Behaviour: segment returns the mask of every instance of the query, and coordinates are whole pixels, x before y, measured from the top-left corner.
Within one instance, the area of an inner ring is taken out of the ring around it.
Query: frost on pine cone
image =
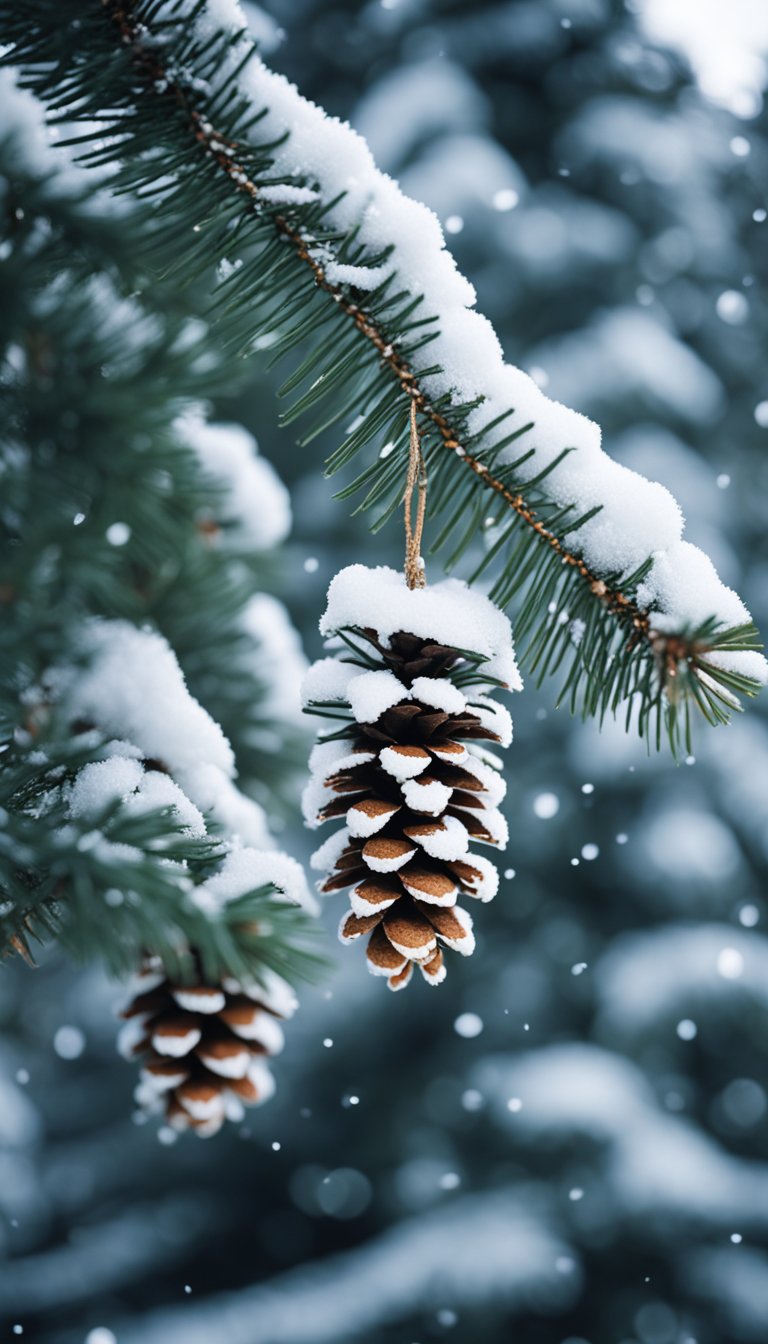
[[[141,1057],[141,1082],[135,1093],[137,1103],[150,1113],[163,1115],[167,1123],[176,1130],[192,1129],[202,1138],[215,1134],[226,1120],[241,1121],[245,1108],[267,1101],[274,1093],[274,1082],[266,1060],[283,1048],[283,1033],[278,1019],[292,1015],[297,1003],[288,985],[274,973],[267,971],[262,986],[241,987],[236,981],[225,979],[221,985],[207,985],[201,975],[195,984],[175,984],[167,978],[159,960],[149,958],[134,982],[132,998],[121,1014],[127,1021],[122,1047],[127,1057]]]
[[[319,889],[325,893],[350,888],[350,910],[343,916],[339,932],[343,943],[368,935],[367,960],[371,973],[386,976],[391,990],[405,988],[417,963],[427,983],[439,984],[445,977],[442,945],[468,956],[474,947],[471,916],[458,904],[460,896],[489,901],[498,890],[498,871],[488,859],[469,851],[473,843],[505,847],[507,826],[497,807],[506,792],[498,757],[486,746],[509,746],[513,729],[507,710],[490,697],[494,688],[520,689],[509,621],[488,599],[453,579],[426,589],[409,590],[402,576],[389,569],[354,565],[333,579],[320,629],[340,652],[313,665],[305,678],[304,699],[309,711],[343,721],[339,728],[321,737],[310,758],[312,777],[304,794],[305,816],[311,826],[342,818],[346,823],[314,855],[311,864],[325,874]]]

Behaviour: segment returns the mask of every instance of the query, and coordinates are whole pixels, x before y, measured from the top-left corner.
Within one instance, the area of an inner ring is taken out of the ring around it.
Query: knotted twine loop
[[[410,436],[409,459],[404,498],[405,551],[404,574],[409,590],[426,587],[425,567],[421,554],[421,545],[426,506],[427,478],[426,468],[420,445],[416,412],[416,401],[412,398],[410,417]],[[412,519],[414,489],[417,489],[416,515],[414,523]]]

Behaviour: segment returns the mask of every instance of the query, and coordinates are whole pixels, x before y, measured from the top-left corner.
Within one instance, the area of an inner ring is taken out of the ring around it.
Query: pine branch
[[[264,347],[280,358],[302,343],[309,351],[282,388],[294,401],[283,420],[312,415],[306,443],[359,407],[358,419],[328,463],[329,474],[371,445],[386,449],[341,494],[366,490],[360,507],[377,510],[380,527],[399,505],[402,491],[409,405],[417,404],[431,486],[431,513],[448,515],[434,548],[452,543],[449,565],[474,546],[491,497],[500,505],[494,524],[502,529],[476,569],[494,574],[493,594],[502,605],[517,601],[516,626],[526,662],[539,681],[554,673],[564,677],[560,698],[573,710],[602,717],[621,708],[650,742],[690,746],[691,708],[698,708],[710,723],[722,723],[761,682],[758,635],[751,622],[668,613],[658,595],[649,606],[658,562],[650,555],[630,573],[586,561],[585,538],[602,505],[579,510],[560,501],[552,481],[572,446],[568,443],[533,475],[535,422],[522,416],[508,429],[511,409],[482,421],[483,397],[430,391],[443,368],[429,350],[440,346],[440,321],[387,263],[393,248],[365,245],[355,224],[341,229],[332,222],[341,198],[323,198],[322,184],[304,176],[287,178],[279,161],[282,138],[256,139],[268,109],[253,106],[245,74],[254,52],[240,34],[217,30],[201,3],[102,0],[102,8],[77,6],[77,29],[62,23],[61,6],[38,0],[20,17],[0,11],[12,59],[58,117],[101,122],[99,132],[86,131],[84,159],[95,166],[122,160],[113,187],[155,203],[144,241],[147,256],[168,275],[202,271],[235,243],[246,254],[241,269],[219,285],[213,313],[227,340],[246,354]],[[180,242],[176,222],[184,217],[199,221]],[[361,267],[375,280],[360,291]],[[713,578],[713,610],[723,587]]]
[[[1,81],[0,174],[7,211],[0,219],[0,364],[4,507],[0,535],[2,634],[0,653],[0,953],[34,961],[38,945],[56,940],[79,960],[101,959],[116,975],[135,970],[147,953],[158,955],[176,979],[201,967],[214,983],[227,975],[249,984],[272,969],[291,981],[314,977],[320,965],[312,920],[289,900],[290,861],[256,852],[270,843],[262,808],[235,789],[231,749],[221,729],[190,694],[200,684],[215,711],[217,692],[237,711],[250,747],[240,755],[241,775],[265,774],[266,751],[251,741],[261,726],[271,729],[270,797],[280,785],[286,752],[275,758],[274,742],[284,737],[269,700],[271,672],[245,619],[267,563],[231,523],[223,482],[203,468],[192,434],[191,406],[201,433],[200,396],[217,391],[226,361],[189,302],[153,284],[133,246],[132,227],[147,229],[142,210],[126,204],[119,210],[65,159],[33,144],[35,104]],[[95,673],[96,713],[71,703],[93,672],[98,632],[125,641],[117,673]],[[153,742],[142,743],[132,711],[151,701],[159,693],[165,710]],[[207,886],[223,877],[234,850],[234,829],[242,841],[240,880],[220,899]],[[171,758],[178,715],[186,716],[191,778],[181,781],[183,761]],[[167,644],[149,625],[168,636],[187,664],[187,681]],[[239,689],[236,701],[219,669],[222,658]],[[135,694],[155,651],[147,695]],[[210,773],[196,806],[197,766]],[[216,547],[202,523],[229,533]],[[200,610],[207,612],[207,639],[200,640]],[[30,147],[18,145],[19,127],[30,138]],[[237,826],[230,825],[226,807],[235,808]],[[286,725],[288,749],[296,730]]]

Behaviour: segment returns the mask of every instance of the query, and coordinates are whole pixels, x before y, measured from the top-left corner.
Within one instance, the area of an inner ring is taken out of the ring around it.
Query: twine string
[[[409,589],[424,588],[426,584],[425,568],[421,553],[421,545],[426,506],[427,478],[426,467],[421,449],[417,423],[415,398],[411,400],[409,458],[404,499],[405,548],[404,576]],[[413,491],[416,490],[416,515],[413,521]]]

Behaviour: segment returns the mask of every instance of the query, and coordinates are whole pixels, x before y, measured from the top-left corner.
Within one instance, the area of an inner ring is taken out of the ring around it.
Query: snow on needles
[[[91,660],[84,669],[57,669],[48,676],[52,690],[61,696],[71,717],[97,725],[102,731],[133,744],[146,759],[159,761],[170,771],[195,809],[209,814],[221,826],[231,843],[272,849],[274,844],[262,806],[239,791],[234,782],[235,764],[232,749],[218,724],[189,692],[175,654],[161,634],[136,628],[128,622],[93,619],[84,628],[83,645]]]
[[[93,619],[85,628],[85,646],[92,659],[86,668],[73,670],[65,677],[64,696],[72,717],[97,724],[102,731],[134,742],[148,758],[159,760],[175,775],[205,762],[218,768],[229,779],[235,774],[232,748],[218,725],[189,692],[177,660],[167,641],[159,634],[136,628],[128,622]]]
[[[269,549],[285,539],[291,528],[291,514],[289,493],[271,465],[259,455],[256,442],[249,432],[238,424],[209,424],[199,415],[189,413],[177,419],[176,426],[180,438],[194,450],[205,472],[224,488],[224,496],[217,511],[220,521],[231,528],[237,540],[258,551]]]
[[[703,613],[727,628],[750,619],[746,608],[691,545],[682,541],[683,519],[675,500],[664,487],[613,461],[601,448],[600,428],[584,416],[546,397],[528,375],[507,363],[491,322],[473,310],[476,295],[446,248],[440,223],[431,210],[404,195],[395,181],[378,170],[365,140],[348,126],[302,97],[284,76],[270,71],[255,54],[238,77],[243,92],[265,115],[258,123],[260,139],[274,143],[274,172],[314,191],[329,204],[324,223],[344,233],[357,229],[356,239],[375,256],[389,248],[387,267],[397,274],[398,287],[421,297],[421,308],[439,320],[439,335],[412,358],[415,369],[440,366],[440,372],[422,375],[422,387],[433,400],[447,393],[456,404],[482,398],[468,418],[471,434],[511,411],[486,439],[489,444],[527,426],[526,435],[501,451],[499,463],[510,462],[531,447],[536,451],[519,470],[521,484],[566,455],[548,474],[544,487],[549,496],[573,507],[573,522],[598,504],[602,510],[565,540],[598,575],[620,583],[650,556],[655,560],[641,595],[659,629],[693,630]],[[247,37],[246,19],[236,0],[211,0],[199,14],[190,0],[187,7],[204,39],[220,28],[242,36],[232,44],[220,75],[225,79],[241,62]],[[767,680],[768,664],[759,655],[730,651],[718,654],[718,665]],[[359,286],[367,284],[364,268],[356,274],[335,271],[337,280]],[[693,590],[688,580],[693,569],[696,575]]]

